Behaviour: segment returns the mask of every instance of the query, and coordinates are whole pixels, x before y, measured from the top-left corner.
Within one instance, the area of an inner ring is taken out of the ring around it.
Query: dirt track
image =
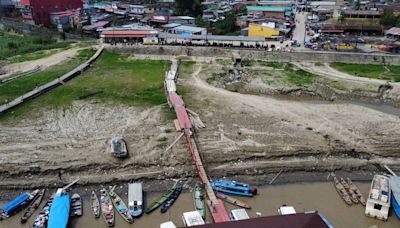
[[[6,74],[0,75],[0,80],[3,80],[13,76],[14,75],[22,74],[33,71],[37,69],[44,70],[51,66],[61,63],[61,62],[73,57],[76,56],[80,48],[76,47],[77,48],[72,48],[65,51],[60,52],[44,58],[36,60],[17,63],[5,65],[2,69],[2,70]]]

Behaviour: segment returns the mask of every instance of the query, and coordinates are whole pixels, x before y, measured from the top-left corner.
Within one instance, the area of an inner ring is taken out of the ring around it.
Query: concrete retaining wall
[[[107,49],[126,54],[140,54],[163,55],[183,55],[194,56],[217,57],[225,57],[232,58],[234,53],[239,54],[242,58],[246,58],[274,62],[298,62],[302,61],[313,62],[338,62],[347,63],[370,64],[400,65],[400,55],[377,54],[355,53],[325,52],[308,51],[298,52],[270,52],[262,50],[229,49],[228,48],[208,47],[193,47],[171,46],[115,46],[107,45]]]

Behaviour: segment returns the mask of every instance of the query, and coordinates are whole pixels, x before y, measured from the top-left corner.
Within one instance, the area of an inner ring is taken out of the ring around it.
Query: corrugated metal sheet
[[[174,106],[175,108],[179,107],[184,106],[184,103],[180,96],[178,95],[174,92],[170,92],[168,95],[170,101],[173,107]]]
[[[174,80],[176,76],[176,71],[169,71],[165,74],[167,75],[165,76],[167,80]]]
[[[18,207],[24,202],[29,199],[29,195],[26,193],[24,193],[22,194],[1,208],[6,214],[8,214],[14,210]]]
[[[175,110],[178,120],[179,124],[182,130],[183,129],[190,129],[191,127],[191,122],[187,113],[186,109],[184,107],[180,106],[176,107],[175,106]]]
[[[165,80],[166,85],[168,93],[169,92],[176,92],[176,86],[174,81],[172,80]]]

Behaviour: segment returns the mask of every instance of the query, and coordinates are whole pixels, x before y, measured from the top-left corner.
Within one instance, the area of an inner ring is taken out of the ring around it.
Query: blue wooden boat
[[[400,218],[400,176],[393,176],[391,177],[390,178],[390,185],[392,193],[391,202],[393,208],[398,218]]]
[[[36,190],[31,193],[23,193],[17,197],[13,200],[8,203],[1,208],[0,209],[0,220],[2,220],[6,218],[15,214],[28,205],[31,200],[38,194],[39,190]]]
[[[257,194],[257,190],[256,188],[252,189],[249,184],[233,181],[219,179],[221,180],[213,181],[215,182],[210,182],[211,186],[215,192],[216,191],[221,192],[225,194],[235,195],[242,196],[252,197],[252,196]]]
[[[63,189],[61,188],[57,190],[57,191],[54,198],[50,211],[48,223],[48,228],[66,228],[68,221],[70,213],[70,194]]]

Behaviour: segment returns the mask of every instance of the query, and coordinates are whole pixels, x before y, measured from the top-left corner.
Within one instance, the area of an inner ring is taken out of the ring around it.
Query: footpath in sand
[[[35,71],[40,70],[44,70],[51,66],[58,64],[77,55],[80,49],[78,46],[73,48],[69,49],[44,58],[39,59],[31,61],[22,62],[5,65],[2,69],[6,74],[0,75],[0,81],[19,75],[22,75],[26,73]]]

